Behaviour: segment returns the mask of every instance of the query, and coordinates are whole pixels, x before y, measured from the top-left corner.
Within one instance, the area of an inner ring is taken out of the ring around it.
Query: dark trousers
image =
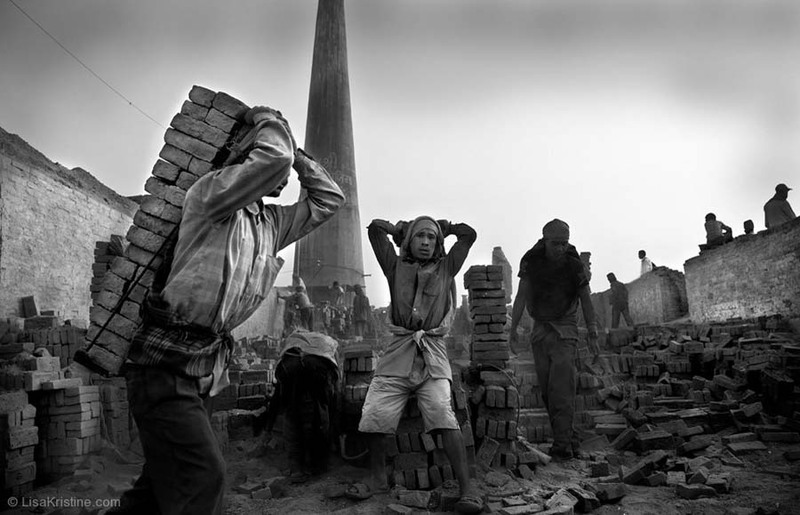
[[[293,472],[302,472],[319,473],[327,468],[330,449],[333,398],[336,379],[332,364],[323,358],[312,355],[300,356],[288,353],[281,360],[276,369],[276,376],[279,386],[281,407],[285,413],[284,424],[284,433],[287,445],[287,451]]]
[[[576,356],[577,341],[562,339],[554,329],[547,324],[537,324],[534,328],[531,341],[535,367],[544,403],[549,415],[554,441],[553,448],[570,449],[573,443],[574,402],[576,390],[576,372],[574,363]]]
[[[143,470],[132,489],[123,494],[120,505],[113,513],[184,514],[222,514],[225,472],[224,459],[211,425],[209,414],[199,393],[197,382],[156,368],[136,367],[126,373],[129,406],[138,428],[145,459]]]
[[[612,328],[619,328],[620,316],[621,315],[623,316],[627,327],[633,327],[633,322],[628,310],[627,305],[623,310],[615,306],[612,306]]]

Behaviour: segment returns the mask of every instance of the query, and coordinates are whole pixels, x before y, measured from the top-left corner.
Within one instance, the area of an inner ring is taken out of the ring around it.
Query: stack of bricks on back
[[[90,286],[91,298],[93,302],[96,301],[99,294],[102,290],[102,282],[103,278],[110,268],[111,264],[115,257],[123,255],[124,251],[123,237],[119,235],[111,235],[111,242],[96,242],[94,253],[95,260],[92,266],[92,270],[93,274]]]
[[[83,351],[91,365],[110,374],[116,374],[126,357],[130,340],[139,322],[140,307],[153,281],[155,272],[161,264],[161,256],[157,255],[181,219],[182,207],[186,192],[191,185],[208,172],[227,154],[227,146],[240,128],[239,118],[249,109],[244,103],[224,93],[217,93],[195,85],[180,112],[173,118],[164,138],[165,144],[153,169],[151,177],[146,181],[145,190],[150,194],[141,203],[126,238],[130,242],[125,255],[114,259],[109,270],[104,276],[100,290],[90,311],[90,324]],[[122,295],[128,293],[125,301],[120,304]],[[118,314],[113,315],[113,310],[118,307]]]
[[[38,439],[38,429],[35,425],[36,407],[28,403],[28,397],[25,391],[19,390],[0,393],[0,467],[4,471],[0,477],[0,501],[4,507],[9,497],[20,497],[32,490],[37,471],[34,452]]]

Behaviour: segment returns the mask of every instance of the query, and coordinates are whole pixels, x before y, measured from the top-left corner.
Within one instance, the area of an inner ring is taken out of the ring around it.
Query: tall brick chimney
[[[346,203],[332,219],[297,243],[293,270],[302,278],[313,301],[329,300],[329,288],[335,280],[344,285],[364,285],[361,231],[355,165],[343,0],[319,0],[318,7],[304,148],[324,165],[346,195]]]

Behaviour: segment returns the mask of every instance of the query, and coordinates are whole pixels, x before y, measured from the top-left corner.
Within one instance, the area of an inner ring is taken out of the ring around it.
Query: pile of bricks
[[[70,325],[62,325],[62,326],[38,330],[26,330],[22,337],[34,343],[35,347],[45,347],[51,355],[57,358],[60,358],[61,368],[67,367],[72,362],[72,358],[75,353],[81,346],[84,340],[86,333],[86,329]]]
[[[37,470],[34,454],[35,447],[38,442],[38,429],[35,424],[36,407],[28,403],[27,393],[21,390],[7,392],[0,392],[0,468],[3,472],[0,476],[0,501],[3,506],[8,506],[7,501],[10,497],[20,497],[31,491],[36,478]]]
[[[417,404],[416,398],[412,396],[407,403],[404,414],[398,426],[396,434],[387,436],[387,452],[394,484],[413,490],[429,490],[441,486],[444,481],[454,478],[453,471],[444,449],[443,443],[440,435],[436,438],[425,432],[423,420]],[[475,472],[475,446],[467,403],[467,395],[458,372],[453,372],[451,396],[452,406],[458,420],[466,449],[467,461],[473,476]]]
[[[40,443],[37,450],[40,477],[54,479],[64,475],[73,474],[90,453],[101,450],[101,413],[100,390],[99,386],[72,386],[61,389],[48,388],[32,399],[37,406],[37,424],[39,428]],[[57,386],[50,383],[44,387]],[[74,381],[70,379],[61,381]]]
[[[473,324],[472,345],[472,367],[480,371],[479,384],[472,393],[472,402],[478,405],[474,436],[480,443],[476,456],[476,463],[483,468],[503,468],[516,471],[528,480],[532,477],[535,465],[548,463],[551,459],[536,447],[518,438],[520,434],[529,433],[540,442],[549,433],[543,429],[550,424],[542,424],[542,419],[534,420],[534,414],[529,412],[523,419],[521,410],[519,384],[515,376],[515,367],[510,361],[509,335],[506,329],[507,311],[506,302],[507,298],[503,285],[503,267],[499,265],[475,265],[465,273],[464,284],[469,292],[469,308]],[[524,371],[529,402],[537,397],[538,387],[531,363]]]
[[[353,415],[360,418],[361,411],[377,361],[377,355],[371,347],[363,344],[354,344],[344,349],[342,355],[342,366],[344,374],[343,401],[343,410],[346,415]],[[354,421],[357,426],[357,420],[351,420],[351,427]]]
[[[52,356],[36,357],[24,352],[13,359],[5,362],[0,370],[0,386],[8,390],[23,389],[28,392],[41,390],[46,383],[61,380],[63,375],[61,371],[60,359]]]
[[[229,374],[230,385],[221,391],[214,399],[213,408],[214,412],[234,409],[247,410],[256,410],[267,405],[267,399],[271,397],[274,389],[274,371],[275,363],[273,359],[245,369],[232,362]]]
[[[355,434],[361,414],[362,408],[377,361],[377,354],[370,345],[363,343],[355,343],[341,349],[343,376],[342,399],[342,409],[341,418],[343,431]]]
[[[9,318],[0,319],[0,359],[6,359],[16,354],[22,350],[16,345],[19,340],[21,334],[24,330],[24,318],[11,317]]]
[[[165,242],[180,221],[183,203],[187,189],[229,154],[228,146],[238,132],[240,125],[237,121],[249,108],[242,102],[224,93],[218,93],[194,85],[180,111],[173,119],[164,137],[165,144],[144,189],[151,195],[145,197],[134,217],[134,224],[125,236],[129,243],[124,256],[116,257],[104,277],[90,312],[90,326],[86,335],[84,347],[75,358],[86,365],[113,375],[117,373],[127,354],[129,343],[139,321],[140,307],[161,263],[161,257],[157,255]]]
[[[469,310],[473,325],[473,330],[471,348],[471,358],[473,365],[493,366],[499,369],[504,369],[510,356],[509,336],[505,328],[507,316],[506,295],[503,286],[503,267],[499,265],[476,265],[469,268],[464,276],[464,286],[469,292]]]
[[[480,373],[481,385],[473,395],[473,400],[479,400],[477,416],[475,427],[475,437],[481,441],[481,446],[478,453],[478,462],[485,467],[506,467],[513,470],[517,465],[516,445],[519,419],[519,396],[513,377],[508,371],[483,371]]]
[[[127,448],[132,440],[131,430],[136,431],[130,414],[127,396],[127,385],[125,379],[120,377],[108,378],[98,378],[93,379],[99,388],[102,418],[103,437],[110,442],[122,448]]]

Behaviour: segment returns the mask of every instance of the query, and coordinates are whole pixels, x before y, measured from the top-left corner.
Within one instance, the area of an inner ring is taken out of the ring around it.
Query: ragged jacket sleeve
[[[281,250],[309,233],[332,217],[345,202],[345,195],[323,166],[310,158],[301,157],[294,165],[302,188],[299,202],[288,206],[274,205],[265,206],[274,213],[277,229],[276,250]]]
[[[273,115],[266,113],[258,114],[254,146],[243,163],[224,167],[209,173],[203,177],[190,189],[191,201],[197,209],[205,213],[213,222],[219,222],[240,209],[270,194],[287,179],[291,170],[295,150],[289,130],[283,122]]]
[[[448,267],[452,275],[456,275],[459,271],[466,259],[471,247],[477,239],[477,233],[472,227],[465,223],[459,223],[455,224],[449,224],[449,229],[448,234],[457,236],[457,240],[450,249],[447,255]]]
[[[367,228],[369,240],[377,260],[385,276],[389,277],[394,272],[395,264],[398,258],[397,253],[393,244],[389,239],[389,235],[385,227],[383,227],[381,222],[377,220],[373,220]]]

